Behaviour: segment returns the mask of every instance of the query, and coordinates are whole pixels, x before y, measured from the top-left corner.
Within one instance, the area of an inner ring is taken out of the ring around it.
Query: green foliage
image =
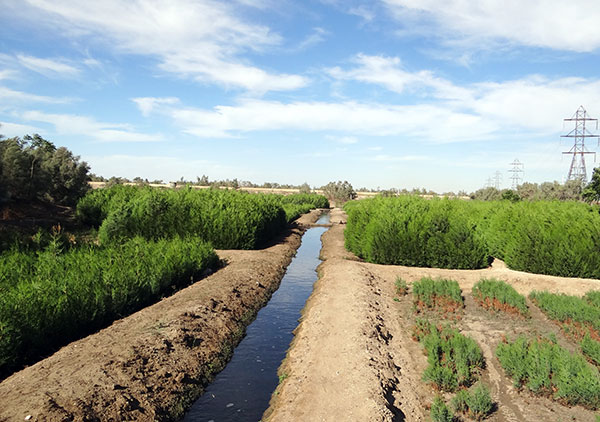
[[[581,405],[591,409],[598,409],[600,405],[600,375],[595,367],[591,366],[581,355],[571,353],[558,345],[544,339],[530,340],[522,336],[511,342],[501,343],[496,350],[496,355],[508,376],[512,377],[516,387],[525,387],[536,394],[549,395],[569,405]]]
[[[433,401],[430,412],[431,420],[434,422],[452,422],[454,419],[454,417],[448,408],[445,402],[441,396],[436,395]]]
[[[357,195],[352,186],[349,182],[345,181],[338,181],[336,182],[331,182],[324,186],[322,188],[324,194],[328,199],[333,201],[338,204],[342,204],[346,202],[356,198]]]
[[[217,248],[230,249],[254,249],[265,243],[284,228],[288,222],[313,208],[330,206],[327,199],[320,195],[313,194],[279,195],[252,194],[239,191],[214,189],[198,190],[187,188],[176,190],[161,190],[148,187],[114,186],[110,188],[96,190],[87,195],[78,203],[77,214],[82,222],[99,227],[99,238],[102,243],[108,243],[125,239],[138,235],[148,239],[157,239],[165,237],[194,235],[210,242]]]
[[[204,242],[193,238],[183,239],[176,237],[170,240],[148,241],[137,237],[122,244],[108,247],[87,246],[62,252],[63,247],[59,243],[50,244],[46,250],[38,253],[11,252],[0,255],[0,375],[50,352],[118,318],[129,314],[155,301],[161,296],[188,284],[208,269],[217,266],[218,259],[211,247]]]
[[[592,339],[588,332],[583,338],[580,343],[581,349],[583,354],[591,360],[595,365],[600,366],[600,342],[596,340]]]
[[[590,304],[596,307],[600,308],[600,291],[588,291],[584,296],[584,300]]]
[[[493,402],[488,388],[484,384],[480,383],[473,387],[469,390],[465,389],[458,391],[451,403],[456,412],[457,412],[469,415],[471,418],[479,421],[483,419],[493,411]]]
[[[441,199],[428,200],[413,196],[401,196],[394,198],[385,198],[381,197],[359,201],[345,207],[348,214],[347,228],[345,232],[347,249],[370,262],[385,264],[447,268],[470,269],[482,268],[486,266],[488,257],[485,243],[465,213],[464,203],[459,200]]]
[[[395,282],[396,293],[401,296],[407,295],[408,291],[408,286],[406,282],[406,281],[399,277],[398,277]]]
[[[439,279],[434,280],[426,276],[418,281],[414,282],[412,287],[414,304],[418,307],[434,308],[439,307],[449,307],[453,309],[463,306],[463,300],[460,287],[457,282],[453,280]]]
[[[423,380],[432,382],[438,388],[444,391],[453,391],[460,386],[470,386],[476,379],[478,370],[484,368],[484,358],[481,350],[474,340],[461,334],[457,330],[446,326],[438,327],[424,320],[418,318],[414,333],[415,338],[422,343],[427,355],[429,364],[424,373]]]
[[[63,147],[57,148],[50,142],[36,134],[32,136],[26,135],[22,140],[18,137],[0,140],[0,198],[20,199],[27,200],[37,199],[65,205],[74,205],[78,199],[84,195],[89,188],[88,183],[88,172],[89,168],[85,162],[79,162],[79,157],[75,156],[67,149]]]
[[[600,332],[600,308],[589,304],[586,300],[576,296],[571,296],[563,294],[555,294],[544,291],[540,292],[536,291],[531,291],[529,297],[549,318],[561,322],[577,322]]]
[[[502,310],[515,311],[523,315],[528,315],[528,306],[527,308],[525,297],[521,295],[510,285],[506,282],[494,279],[482,279],[475,284],[472,291],[474,297],[482,306],[496,310]]]
[[[585,188],[582,195],[584,200],[588,202],[596,202],[600,201],[600,167],[596,167],[598,168],[594,168],[592,176],[589,184]]]

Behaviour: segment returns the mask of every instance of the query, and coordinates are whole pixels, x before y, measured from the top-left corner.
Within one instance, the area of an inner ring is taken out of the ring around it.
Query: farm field
[[[582,406],[567,406],[549,398],[552,394],[534,395],[528,388],[517,389],[496,356],[496,348],[505,341],[514,341],[520,335],[555,339],[557,345],[571,353],[579,352],[581,346],[527,299],[528,315],[519,315],[520,300],[492,283],[482,285],[476,290],[487,296],[507,298],[505,303],[513,303],[514,311],[495,311],[482,307],[472,292],[474,286],[482,279],[504,280],[526,298],[533,290],[581,296],[591,290],[600,290],[600,281],[533,274],[510,270],[502,261],[496,260],[491,267],[477,270],[460,270],[383,265],[361,262],[344,248],[344,224],[333,226],[323,237],[321,274],[312,297],[308,300],[295,340],[280,371],[287,376],[273,397],[267,416],[268,421],[309,420],[430,421],[430,408],[438,389],[422,379],[429,362],[421,344],[413,339],[413,328],[419,319],[427,318],[435,323],[450,324],[463,335],[474,340],[481,350],[485,363],[484,368],[477,371],[471,391],[482,383],[488,388],[494,405],[493,412],[484,420],[495,421],[596,421],[596,412]],[[464,298],[464,307],[444,308],[442,312],[426,310],[415,313],[413,285],[424,278],[456,280]],[[407,283],[408,295],[398,294],[396,281],[399,277]],[[340,209],[332,212],[332,220],[345,221],[346,216]],[[441,396],[450,408],[455,393],[442,392]],[[471,420],[464,414],[456,414],[464,420]]]

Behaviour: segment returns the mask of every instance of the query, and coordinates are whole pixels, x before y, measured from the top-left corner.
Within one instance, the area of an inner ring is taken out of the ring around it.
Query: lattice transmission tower
[[[599,138],[600,143],[600,135],[591,134],[586,127],[586,122],[595,122],[595,130],[598,130],[598,119],[593,119],[588,117],[587,112],[583,106],[580,106],[571,119],[564,119],[565,122],[575,121],[575,128],[566,135],[561,135],[561,137],[574,138],[574,144],[571,149],[563,154],[573,155],[568,175],[566,180],[579,180],[586,184],[587,180],[587,175],[585,159],[585,154],[594,154],[594,160],[596,152],[587,151],[585,144],[585,138]]]
[[[519,161],[516,157],[513,162],[509,164],[513,167],[509,171],[511,174],[510,179],[512,180],[512,184],[511,189],[516,190],[518,186],[523,179],[524,168],[524,164]]]
[[[502,179],[502,174],[500,171],[496,171],[493,178],[494,184],[495,189],[500,189],[500,187]]]

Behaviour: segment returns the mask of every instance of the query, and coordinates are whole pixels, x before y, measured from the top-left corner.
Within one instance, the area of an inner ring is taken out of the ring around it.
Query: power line
[[[516,190],[518,186],[523,179],[524,168],[524,164],[519,161],[516,157],[513,162],[509,164],[513,167],[507,171],[511,173],[510,179],[512,180],[512,184],[511,189]]]

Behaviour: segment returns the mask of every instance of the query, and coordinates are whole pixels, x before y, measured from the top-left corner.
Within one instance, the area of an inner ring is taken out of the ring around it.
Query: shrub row
[[[312,208],[329,205],[323,196],[312,194],[302,194],[289,196],[254,194],[238,191],[210,189],[206,190],[194,190],[190,188],[177,190],[161,190],[148,187],[116,186],[111,188],[96,190],[87,195],[78,203],[77,214],[82,222],[99,227],[99,238],[102,243],[109,243],[138,236],[153,240],[178,236],[197,236],[209,242],[216,248],[231,249],[254,249],[265,243],[282,230],[289,221]]]
[[[436,308],[452,312],[463,307],[463,299],[461,294],[461,290],[457,282],[453,280],[439,279],[433,279],[425,277],[417,281],[412,284],[413,296],[413,301],[417,310],[425,308],[431,309]]]
[[[600,333],[600,308],[591,305],[585,300],[579,297],[562,294],[555,294],[544,291],[531,291],[529,297],[549,318],[564,323],[571,324],[575,323],[575,329],[582,326],[584,329],[581,335],[585,333],[585,328],[594,330]]]
[[[475,299],[485,308],[500,311],[505,311],[517,313],[524,316],[528,315],[528,306],[527,308],[525,297],[521,295],[510,285],[503,281],[492,279],[482,279],[474,285],[472,292]]]
[[[440,199],[428,200],[411,195],[393,198],[374,198],[346,205],[348,220],[346,232],[346,247],[352,252],[370,262],[400,265],[471,269],[485,267],[490,256],[503,259],[510,268],[537,273],[566,276],[600,278],[600,214],[597,206],[574,202],[545,201],[529,202],[491,201],[487,202]]]
[[[40,253],[10,252],[0,256],[0,376],[5,374],[103,326],[118,318],[129,314],[155,301],[161,296],[188,284],[201,275],[204,271],[217,265],[218,259],[210,245],[197,239],[175,237],[169,240],[149,241],[137,237],[122,244],[108,247],[88,246],[72,249],[63,253],[55,246]]]
[[[581,355],[571,353],[556,344],[544,339],[529,340],[525,337],[519,337],[513,342],[505,342],[500,344],[496,350],[496,355],[508,376],[512,377],[516,387],[524,387],[537,394],[552,397],[569,405],[581,405],[591,409],[598,409],[600,405],[600,375],[597,369],[589,364]]]
[[[487,252],[485,242],[470,222],[460,202],[449,200],[425,200],[418,197],[404,196],[393,198],[374,198],[353,203],[345,208],[348,213],[347,227],[345,233],[347,249],[370,262],[385,264],[463,269],[484,268],[487,264]]]
[[[432,383],[441,390],[451,392],[462,386],[469,386],[477,379],[477,371],[484,368],[484,358],[481,350],[474,340],[461,334],[456,330],[447,326],[439,327],[423,319],[417,319],[413,334],[415,339],[421,342],[426,352],[429,364],[424,373],[423,379]]]
[[[451,401],[452,405],[450,409],[446,404],[444,400],[440,395],[436,395],[431,407],[430,415],[433,422],[451,422],[455,421],[455,416],[451,409],[455,412],[463,414],[470,418],[478,421],[482,420],[490,414],[493,410],[494,405],[488,388],[484,384],[480,383],[471,389],[463,389],[458,391]]]

